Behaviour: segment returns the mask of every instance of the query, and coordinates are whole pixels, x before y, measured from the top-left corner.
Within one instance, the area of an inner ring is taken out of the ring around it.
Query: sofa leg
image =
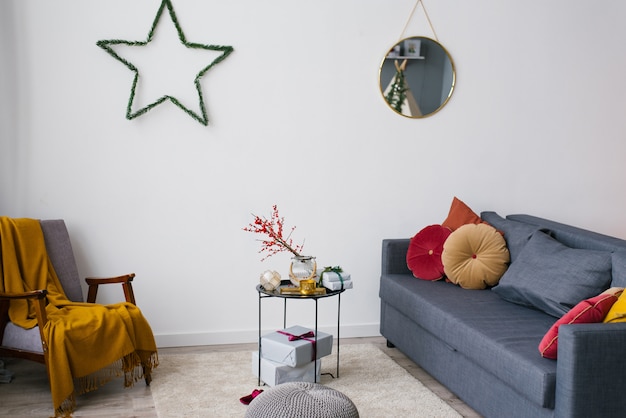
[[[395,345],[388,340],[386,342],[386,346],[389,348],[395,348]]]

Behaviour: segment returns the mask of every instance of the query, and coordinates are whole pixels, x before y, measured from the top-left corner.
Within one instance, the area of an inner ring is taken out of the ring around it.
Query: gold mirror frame
[[[403,116],[416,119],[431,116],[443,108],[449,101],[455,88],[456,78],[456,72],[453,60],[448,51],[436,40],[421,36],[416,36],[403,39],[394,45],[385,55],[379,67],[379,84],[381,95],[389,107],[395,112]]]

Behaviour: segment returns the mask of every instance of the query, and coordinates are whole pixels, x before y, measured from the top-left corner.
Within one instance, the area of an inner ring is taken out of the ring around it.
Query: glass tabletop
[[[270,296],[282,298],[309,299],[316,299],[334,296],[344,292],[346,289],[335,290],[331,290],[327,288],[325,294],[311,294],[311,295],[288,293],[281,293],[280,288],[285,287],[289,287],[296,288],[291,282],[290,280],[281,280],[280,287],[271,291],[265,290],[259,283],[256,287],[256,290],[260,293]]]

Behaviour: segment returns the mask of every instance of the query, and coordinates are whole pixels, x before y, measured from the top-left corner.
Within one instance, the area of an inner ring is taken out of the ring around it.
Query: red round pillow
[[[431,225],[424,228],[411,238],[406,258],[408,268],[412,271],[414,277],[425,280],[436,280],[441,279],[444,275],[444,270],[441,258],[443,250],[443,244],[451,233],[450,229],[439,225]]]

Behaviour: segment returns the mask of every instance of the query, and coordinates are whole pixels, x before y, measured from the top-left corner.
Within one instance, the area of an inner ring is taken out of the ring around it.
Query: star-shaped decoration
[[[126,118],[129,120],[142,115],[163,102],[169,100],[184,111],[190,116],[205,126],[208,124],[208,120],[201,87],[200,80],[209,69],[225,59],[234,50],[232,46],[208,45],[193,43],[187,41],[178,21],[172,5],[171,0],[162,0],[161,4],[158,10],[152,26],[146,41],[131,41],[115,39],[98,41],[97,45],[102,48],[132,71],[135,73],[126,112]],[[114,46],[118,45],[135,46],[146,46],[152,41],[156,29],[160,21],[166,7],[172,22],[178,34],[181,44],[188,49],[196,49],[216,51],[220,54],[211,62],[200,70],[195,77],[194,84],[198,95],[200,114],[191,110],[182,104],[180,100],[173,96],[168,94],[163,95],[155,101],[140,109],[133,112],[133,105],[135,98],[136,90],[140,75],[139,70],[134,64],[122,57],[114,50]]]

